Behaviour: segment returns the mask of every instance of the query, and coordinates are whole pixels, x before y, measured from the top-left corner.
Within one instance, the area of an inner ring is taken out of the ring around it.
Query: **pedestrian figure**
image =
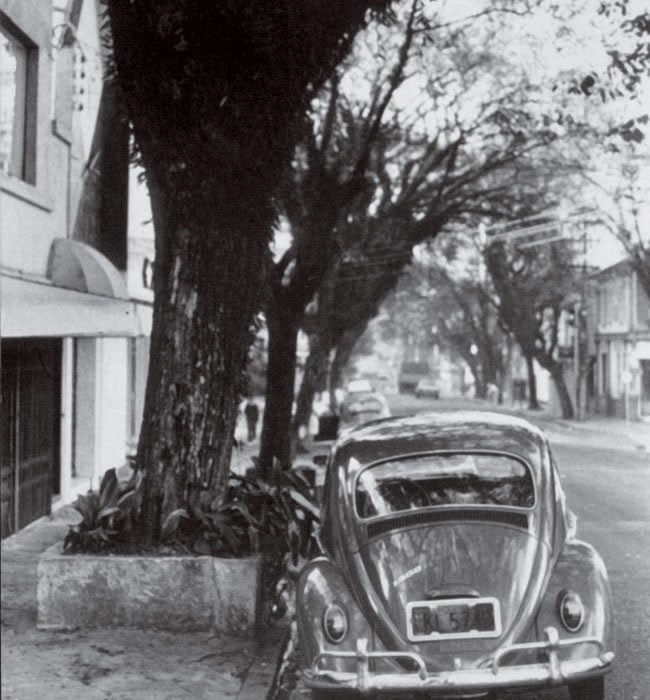
[[[249,400],[246,404],[244,411],[247,423],[248,433],[248,441],[251,442],[256,438],[256,428],[259,417],[259,409],[255,401]]]

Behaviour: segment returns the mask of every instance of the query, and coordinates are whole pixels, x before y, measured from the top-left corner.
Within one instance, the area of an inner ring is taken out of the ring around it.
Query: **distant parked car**
[[[435,399],[439,398],[440,394],[438,381],[432,378],[426,378],[419,381],[415,388],[415,395],[417,398],[430,397]]]
[[[355,379],[350,381],[347,386],[347,394],[360,393],[372,393],[374,389],[371,381],[365,378],[361,378],[359,379]]]
[[[385,692],[394,695],[424,693],[429,697],[480,697],[506,689],[524,690],[567,684],[571,700],[604,700],[604,674],[611,670],[614,658],[614,638],[610,590],[604,564],[592,546],[575,539],[575,518],[567,507],[554,457],[543,433],[525,420],[486,412],[458,412],[391,418],[352,430],[335,442],[326,466],[320,537],[324,551],[303,568],[297,586],[296,608],[299,650],[305,682],[316,698]]]
[[[390,416],[390,410],[385,396],[377,392],[371,392],[360,391],[349,393],[342,403],[340,409],[340,416],[339,431],[341,432],[360,425],[367,422],[381,418],[385,418]]]
[[[405,393],[414,392],[419,381],[429,376],[430,370],[428,362],[420,362],[408,361],[401,364],[398,379],[398,385],[399,393]]]

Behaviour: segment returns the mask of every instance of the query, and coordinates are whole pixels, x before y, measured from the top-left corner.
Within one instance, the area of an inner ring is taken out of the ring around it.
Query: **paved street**
[[[586,444],[559,444],[555,446],[569,503],[578,517],[578,535],[595,546],[605,561],[612,583],[617,628],[617,663],[607,682],[607,697],[613,700],[647,700],[650,696],[650,609],[648,589],[650,578],[650,562],[648,556],[650,549],[650,455],[629,450],[595,449]]]

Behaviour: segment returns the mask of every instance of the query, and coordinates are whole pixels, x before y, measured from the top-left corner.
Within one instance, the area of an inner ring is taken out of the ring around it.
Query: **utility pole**
[[[575,400],[576,404],[575,409],[576,417],[582,419],[581,382],[582,380],[580,368],[581,362],[580,345],[581,327],[581,313],[582,299],[574,301],[574,327],[573,360],[576,385],[575,392]]]

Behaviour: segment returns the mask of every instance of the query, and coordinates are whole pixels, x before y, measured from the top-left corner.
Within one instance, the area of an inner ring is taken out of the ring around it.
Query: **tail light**
[[[578,594],[569,590],[563,590],[558,594],[557,603],[557,612],[565,628],[570,632],[576,632],[581,628],[584,621],[584,606]]]
[[[337,644],[344,640],[348,631],[348,621],[347,614],[344,608],[335,603],[329,605],[325,610],[323,614],[323,628],[326,638],[331,642]]]

